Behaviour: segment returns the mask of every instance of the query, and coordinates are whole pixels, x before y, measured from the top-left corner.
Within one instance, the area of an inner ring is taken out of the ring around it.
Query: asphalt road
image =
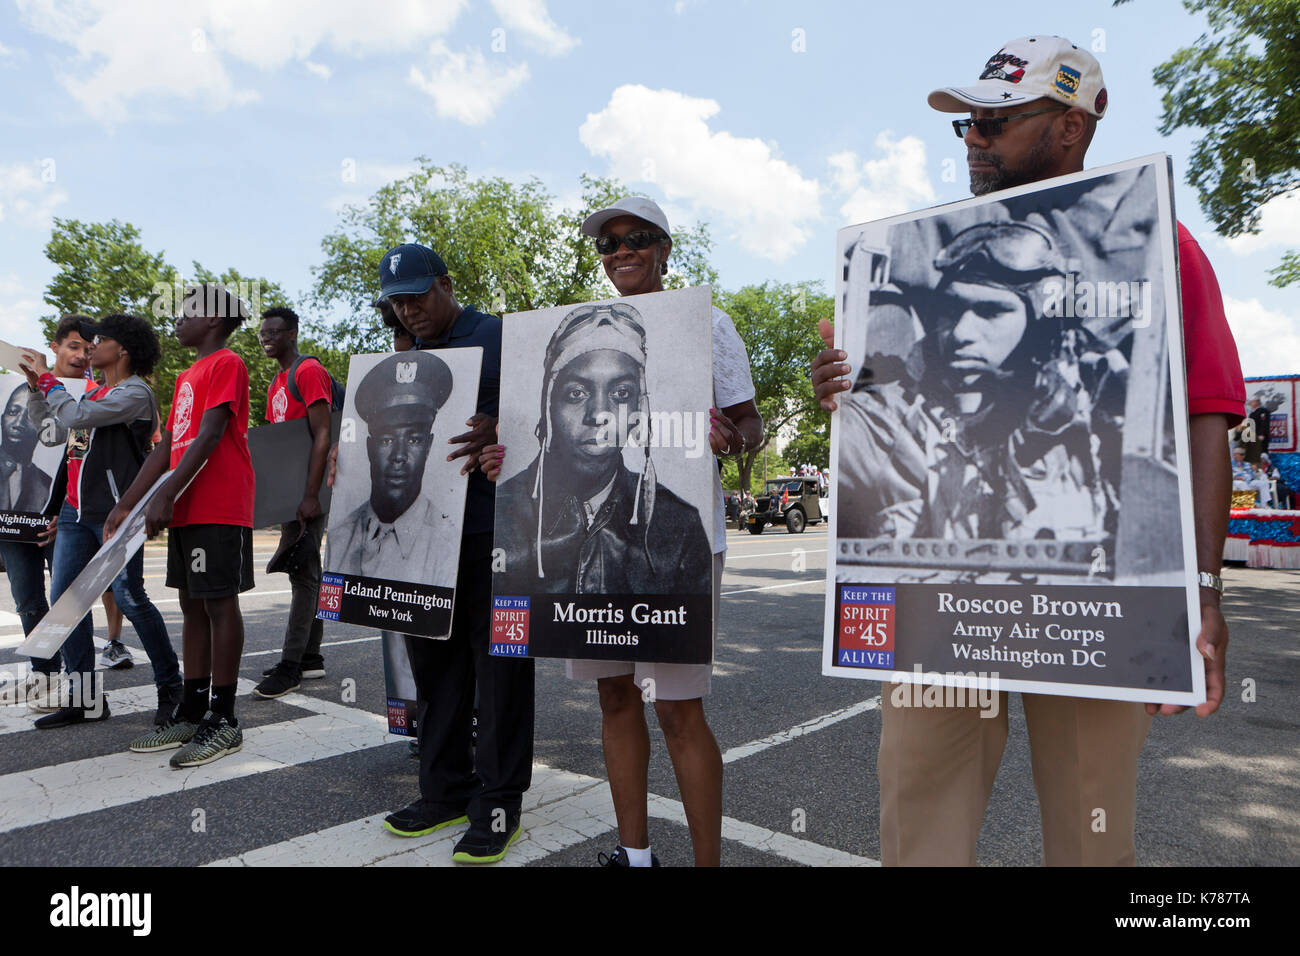
[[[30,730],[31,717],[16,708],[0,708],[0,861],[9,864],[112,865],[286,862],[407,865],[447,862],[454,834],[404,841],[379,831],[381,815],[406,804],[418,791],[405,740],[384,734],[383,663],[374,633],[358,627],[326,625],[327,677],[278,702],[257,700],[246,691],[277,658],[289,601],[287,577],[258,574],[257,589],[242,598],[247,634],[238,712],[247,736],[244,752],[195,771],[171,772],[165,758],[124,754],[128,739],[148,728],[154,707],[148,666],[128,623],[125,640],[136,649],[136,667],[106,674],[114,716],[103,723],[49,732]],[[731,531],[713,690],[706,711],[726,758],[724,864],[867,863],[879,858],[879,818],[875,760],[880,726],[875,683],[819,676],[827,534],[819,525],[798,536],[771,529],[761,536]],[[1300,660],[1300,572],[1228,569],[1225,611],[1230,625],[1229,696],[1219,714],[1205,721],[1190,715],[1156,720],[1141,761],[1137,841],[1140,863],[1155,865],[1294,865],[1300,861],[1300,721],[1296,707]],[[600,746],[600,721],[594,686],[565,679],[561,662],[540,661],[537,670],[535,816],[508,861],[533,865],[590,865],[615,846]],[[1040,861],[1039,827],[1022,712],[1012,694],[1011,735],[980,840],[979,861],[991,865],[1034,865]],[[652,730],[652,843],[665,865],[688,865],[692,856],[670,761],[649,711]],[[179,646],[180,618],[174,595],[163,586],[163,550],[149,546],[146,582]],[[19,632],[7,586],[0,601],[0,670],[19,671]],[[269,558],[274,538],[257,536],[259,567]]]

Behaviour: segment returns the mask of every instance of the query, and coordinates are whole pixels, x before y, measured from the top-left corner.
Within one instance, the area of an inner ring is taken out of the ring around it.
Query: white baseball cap
[[[1053,36],[1029,36],[1010,41],[988,60],[974,86],[938,88],[928,95],[928,104],[938,111],[960,113],[975,108],[997,108],[1017,105],[1042,98],[1050,98],[1074,107],[1079,107],[1100,119],[1107,109],[1108,97],[1099,62],[1091,54],[1064,38]]]
[[[581,225],[581,233],[599,239],[602,226],[609,220],[622,216],[634,216],[647,221],[658,227],[667,235],[671,235],[667,217],[655,202],[645,197],[629,196],[621,199],[612,205],[597,211],[588,216]]]

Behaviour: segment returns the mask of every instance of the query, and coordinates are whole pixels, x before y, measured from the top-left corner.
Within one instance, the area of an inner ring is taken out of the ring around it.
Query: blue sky
[[[53,271],[43,254],[51,216],[133,222],[146,245],[185,270],[191,261],[273,278],[293,293],[306,290],[338,210],[411,168],[415,156],[465,164],[472,174],[542,179],[562,200],[577,195],[579,173],[613,174],[664,204],[673,223],[709,222],[722,285],[832,278],[834,234],[843,225],[967,197],[963,145],[924,98],[936,86],[973,81],[987,58],[1014,36],[1058,33],[1095,52],[1106,76],[1111,102],[1088,157],[1090,167],[1163,150],[1174,158],[1177,209],[1216,267],[1247,374],[1300,372],[1300,308],[1295,291],[1268,287],[1267,272],[1286,248],[1300,247],[1300,197],[1266,207],[1261,236],[1227,242],[1214,235],[1181,176],[1193,135],[1159,136],[1160,100],[1151,69],[1205,29],[1174,0],[1138,0],[1119,8],[1094,0],[1063,6],[1038,3],[792,3],[661,0],[617,4],[556,0],[386,0],[382,3],[230,0],[19,0],[0,8],[0,336],[16,343],[37,342],[42,292]]]

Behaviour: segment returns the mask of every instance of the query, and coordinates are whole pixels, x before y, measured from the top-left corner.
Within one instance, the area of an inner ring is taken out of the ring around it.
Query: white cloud
[[[1292,248],[1300,247],[1300,189],[1273,199],[1260,208],[1260,232],[1254,235],[1246,234],[1224,240],[1224,244],[1235,253],[1242,255],[1273,247]]]
[[[223,109],[257,99],[256,90],[238,86],[228,70],[239,63],[270,72],[292,61],[306,61],[315,50],[330,50],[356,56],[413,50],[450,29],[467,0],[391,0],[378,7],[349,0],[195,0],[185,4],[164,0],[17,0],[22,18],[31,29],[70,46],[76,55],[63,66],[60,81],[89,113],[108,123],[125,119],[127,102],[138,96],[165,95],[203,101],[211,109]]]
[[[323,80],[329,80],[332,74],[331,68],[327,65],[307,60],[303,60],[303,66],[311,73],[319,77]]]
[[[853,151],[844,151],[828,157],[836,190],[848,196],[840,208],[841,216],[849,223],[867,222],[930,205],[936,201],[936,194],[927,171],[925,144],[919,138],[909,136],[895,141],[891,130],[885,130],[877,135],[873,145],[882,154],[879,158],[862,161]]]
[[[728,132],[711,130],[707,121],[721,109],[715,100],[694,98],[671,90],[651,90],[638,84],[617,87],[604,110],[588,115],[579,130],[579,139],[593,155],[607,157],[612,175],[626,182],[656,183],[667,200],[688,203],[698,217],[713,221],[728,230],[729,237],[753,253],[773,261],[786,260],[810,239],[810,224],[821,217],[818,180],[804,178],[797,167],[775,155],[773,146],[759,139],[737,137]]]
[[[1224,295],[1225,312],[1237,346],[1244,376],[1260,376],[1276,374],[1293,374],[1300,359],[1300,314],[1287,314],[1264,306],[1257,298],[1239,299]]]
[[[20,276],[14,274],[0,275],[0,338],[15,345],[39,347],[44,340],[39,317],[52,311],[50,306],[43,301],[41,292],[28,287]]]
[[[364,205],[377,189],[389,183],[406,177],[418,170],[419,166],[414,162],[396,163],[373,160],[361,160],[346,158],[340,164],[340,182],[352,189],[333,196],[326,201],[326,208],[336,214],[349,205]]]
[[[506,27],[522,32],[530,46],[549,55],[564,56],[581,42],[556,24],[547,10],[545,0],[492,0],[492,6]]]
[[[20,163],[0,165],[0,223],[9,223],[42,230],[49,226],[56,207],[67,200],[67,194],[45,178],[46,168],[39,163]],[[57,173],[52,160],[45,160],[50,174]]]
[[[513,67],[498,67],[489,63],[480,50],[471,49],[463,53],[453,52],[439,39],[431,45],[429,53],[431,62],[428,76],[416,66],[411,67],[409,78],[411,83],[433,98],[438,116],[457,120],[467,125],[481,125],[491,118],[502,101],[529,78],[529,72],[526,62]]]

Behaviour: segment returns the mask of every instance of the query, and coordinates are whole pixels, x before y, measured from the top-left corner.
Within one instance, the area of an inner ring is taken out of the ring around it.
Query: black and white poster
[[[1175,704],[1202,703],[1205,679],[1194,645],[1199,626],[1175,228],[1167,157],[1156,155],[840,231],[837,243],[836,345],[848,352],[852,385],[832,420],[832,533],[823,668],[826,675]]]
[[[66,454],[69,432],[52,417],[38,423],[29,416],[29,401],[33,395],[23,374],[0,375],[0,395],[4,402],[0,415],[0,540],[35,542],[50,520],[42,515],[49,501],[54,479]],[[79,399],[85,389],[85,381],[80,379],[61,379],[70,394]]]
[[[427,639],[383,630],[381,637],[384,663],[386,715],[390,734],[413,737],[417,736],[420,706],[409,646],[410,641]]]
[[[712,294],[709,286],[504,316],[502,376],[499,439],[507,450],[496,494],[493,655],[705,664],[712,658],[712,540],[717,468],[708,442],[712,396]]]
[[[448,460],[450,438],[466,431],[466,422],[475,412],[482,351],[479,347],[351,356],[347,392],[339,434],[339,447],[318,608],[319,618],[431,637],[450,633],[467,478],[460,474],[464,459]]]

